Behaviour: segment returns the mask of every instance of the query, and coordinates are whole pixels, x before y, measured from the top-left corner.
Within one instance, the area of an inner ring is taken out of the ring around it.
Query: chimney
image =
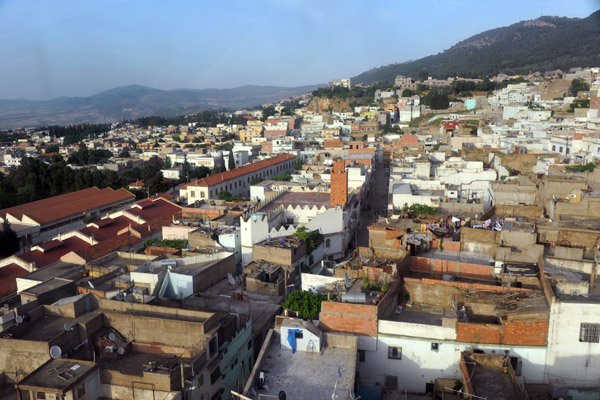
[[[339,206],[343,207],[346,205],[348,198],[348,173],[345,169],[345,164],[343,160],[336,160],[331,171],[330,200],[330,206]]]

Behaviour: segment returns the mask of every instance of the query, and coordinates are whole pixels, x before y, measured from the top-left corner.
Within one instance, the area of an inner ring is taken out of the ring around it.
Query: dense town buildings
[[[493,91],[456,94],[443,110],[422,103],[426,91],[458,81],[397,76],[395,85],[374,91],[372,104],[351,106],[327,101],[331,108],[318,110],[319,99],[301,98],[305,105],[289,110],[289,102],[264,106],[274,114],[243,110],[230,114],[244,119],[238,124],[147,126],[116,124],[107,133],[83,140],[85,149],[106,149],[113,155],[99,162],[71,163],[67,168],[112,172],[132,189],[89,188],[1,209],[0,216],[20,238],[19,251],[0,261],[0,395],[9,398],[229,399],[277,396],[283,390],[289,398],[422,398],[598,398],[600,394],[600,294],[597,281],[600,240],[600,92],[600,70],[587,67],[563,73],[531,74]],[[58,157],[67,159],[81,148],[40,130],[2,149],[4,171],[18,170],[26,156],[52,163],[43,149],[56,144]],[[329,82],[332,92],[353,88],[349,79]],[[584,79],[590,90],[568,93],[573,79]]]

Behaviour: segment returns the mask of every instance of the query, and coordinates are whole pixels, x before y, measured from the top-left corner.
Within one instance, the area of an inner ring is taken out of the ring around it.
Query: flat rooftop
[[[95,358],[101,369],[105,369],[119,372],[126,375],[143,377],[145,371],[147,373],[154,373],[166,375],[170,375],[171,371],[179,370],[181,362],[190,362],[190,360],[173,355],[162,355],[138,352],[131,352],[124,355],[122,359],[106,358]]]
[[[483,398],[499,400],[512,400],[520,398],[519,393],[517,393],[511,382],[509,374],[503,372],[500,368],[496,368],[492,366],[484,366],[478,363],[474,364],[471,360],[467,360],[467,369],[471,378],[471,383],[475,393],[474,394]]]
[[[266,352],[261,370],[265,372],[265,387],[256,393],[277,396],[280,391],[284,390],[288,399],[322,399],[331,398],[334,393],[334,388],[337,380],[336,394],[340,398],[347,398],[349,393],[354,387],[356,369],[357,353],[356,349],[325,347],[321,353],[313,353],[298,351],[294,354],[288,349],[282,349],[280,343],[280,333],[274,330],[271,342]],[[337,374],[341,370],[341,377]]]
[[[75,264],[59,261],[42,268],[38,269],[25,275],[21,278],[28,279],[43,282],[51,279],[57,277],[64,277],[69,275],[84,268],[84,266],[82,265]]]
[[[430,251],[416,254],[416,257],[421,257],[445,260],[452,261],[458,261],[462,263],[468,263],[472,264],[490,266],[490,260],[494,257],[486,254],[475,253],[462,251],[459,252],[444,250],[440,253],[438,249],[431,249]]]
[[[442,322],[444,314],[444,309],[440,307],[434,307],[421,304],[416,304],[409,307],[405,306],[400,314],[395,312],[387,319],[392,321],[436,326],[442,326]]]
[[[235,298],[235,292],[240,293],[243,289],[242,285],[238,283],[232,286],[227,279],[223,279],[203,292],[194,295],[184,300],[184,304],[202,309],[226,312],[234,312],[250,316],[253,324],[253,331],[260,331],[262,327],[273,324],[274,315],[278,314],[283,300],[283,296],[274,296],[257,292],[246,292],[246,301]]]
[[[322,192],[286,192],[265,206],[259,211],[267,212],[275,210],[279,206],[281,205],[285,207],[291,206],[295,208],[299,206],[304,207],[306,206],[311,207],[315,206],[319,208],[323,207],[327,208],[331,208],[330,201],[330,193]]]
[[[89,372],[98,367],[93,363],[84,361],[65,359],[61,358],[59,359],[54,359],[43,365],[35,371],[30,374],[19,383],[20,387],[28,386],[33,387],[55,389],[59,391],[67,390]]]

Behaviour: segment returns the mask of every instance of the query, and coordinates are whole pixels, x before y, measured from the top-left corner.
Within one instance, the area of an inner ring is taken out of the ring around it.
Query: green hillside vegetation
[[[415,61],[395,64],[372,69],[352,78],[353,83],[393,82],[397,74],[423,79],[429,76],[442,79],[454,76],[475,78],[494,75],[501,72],[508,74],[526,74],[532,71],[546,71],[558,69],[567,70],[573,67],[600,66],[600,10],[585,18],[564,18],[544,16],[534,21],[524,21],[505,27],[489,30],[471,37],[438,54],[429,56]]]

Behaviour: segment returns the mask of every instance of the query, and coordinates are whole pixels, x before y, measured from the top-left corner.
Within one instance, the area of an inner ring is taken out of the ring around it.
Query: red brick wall
[[[378,329],[377,310],[376,306],[335,302],[322,302],[321,308],[320,319],[321,324],[325,330],[371,336],[376,338]]]
[[[437,259],[422,257],[410,257],[410,269],[414,271],[423,272],[432,272],[438,274],[442,274],[455,275],[465,277],[483,279],[492,279],[493,273],[493,266],[473,264],[454,261]],[[444,248],[446,245],[444,242]]]
[[[507,322],[504,326],[504,332],[503,343],[508,344],[521,345],[544,346],[546,345],[547,341],[548,321],[516,321],[514,322]]]
[[[343,161],[335,161],[331,174],[330,202],[332,206],[343,206],[347,203],[348,193],[348,175]]]
[[[462,249],[460,247],[462,242],[446,241],[446,239],[443,243],[443,250],[446,251],[454,251],[458,252]],[[434,249],[438,250],[439,248],[439,239],[433,239],[432,241],[431,248]]]
[[[502,325],[486,324],[464,323],[459,322],[457,328],[457,341],[461,342],[476,343],[499,344],[502,342]]]

